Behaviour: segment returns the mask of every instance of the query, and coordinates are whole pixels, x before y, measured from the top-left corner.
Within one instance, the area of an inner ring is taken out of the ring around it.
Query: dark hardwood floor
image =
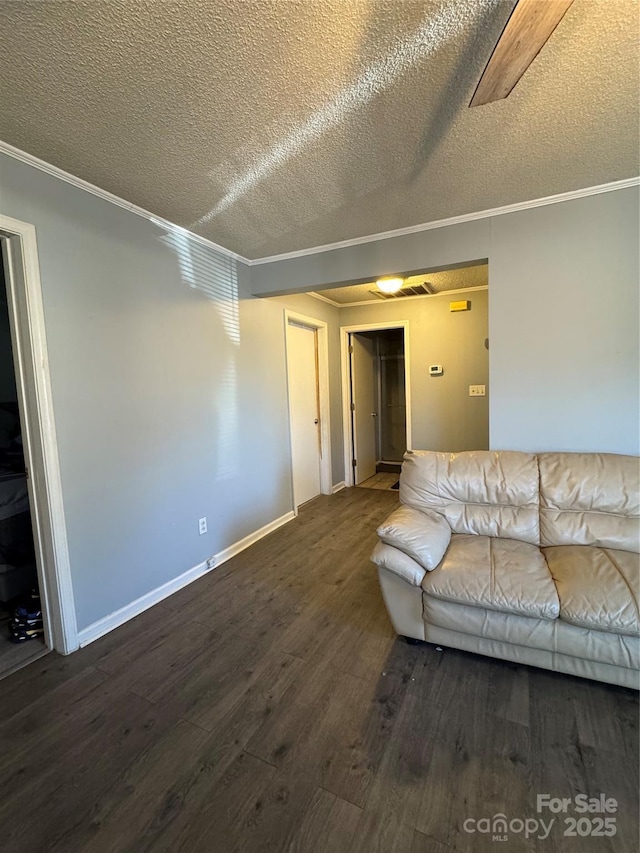
[[[66,658],[51,654],[0,682],[0,850],[15,853],[101,851],[223,853],[235,851],[296,851],[300,853],[441,853],[452,850],[638,851],[638,701],[632,691],[426,645],[410,646],[393,636],[369,559],[377,525],[397,503],[396,492],[351,489],[307,504],[298,518],[197,582],[87,648]],[[491,834],[464,832],[463,823],[503,813],[509,819],[535,819],[537,793],[561,797],[605,794],[618,800],[616,837],[565,837],[562,814],[545,841],[511,832],[507,842],[493,842]]]

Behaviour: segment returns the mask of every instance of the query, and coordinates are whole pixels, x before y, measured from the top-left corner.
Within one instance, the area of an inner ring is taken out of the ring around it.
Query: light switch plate
[[[486,396],[486,385],[469,385],[469,396]]]

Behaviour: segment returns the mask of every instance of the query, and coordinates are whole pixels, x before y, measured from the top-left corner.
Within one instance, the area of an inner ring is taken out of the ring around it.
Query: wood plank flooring
[[[274,851],[291,853],[443,853],[447,851],[637,851],[638,701],[634,692],[432,646],[411,646],[394,637],[369,559],[377,526],[397,504],[397,492],[354,488],[307,504],[298,518],[200,580],[85,649],[65,659],[53,653],[0,682],[0,849],[19,853],[120,853]],[[536,818],[536,793],[562,797],[605,794],[618,800],[617,833],[613,838],[564,837],[562,815],[545,841],[512,832],[507,842],[495,843],[491,835],[465,832],[463,823],[504,813],[510,819]]]
[[[358,485],[359,488],[367,488],[372,489],[387,490],[391,489],[393,485],[399,481],[399,475],[394,473],[384,472],[379,472]]]
[[[40,639],[35,639],[22,644],[13,644],[8,638],[8,627],[0,622],[0,680],[26,665],[42,657],[48,653],[48,649]],[[2,688],[0,684],[0,694]]]
[[[12,613],[11,607],[0,602],[0,679],[4,678],[25,665],[47,654],[48,650],[41,639],[34,639],[22,644],[13,644],[9,638],[9,623]]]

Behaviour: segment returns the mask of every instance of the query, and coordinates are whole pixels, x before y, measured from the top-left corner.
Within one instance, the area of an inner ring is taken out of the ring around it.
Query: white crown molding
[[[190,230],[169,221],[63,170],[9,144],[0,139],[0,152],[40,170],[69,184],[125,209],[134,214],[151,221],[155,224],[174,232],[179,232],[189,238],[222,254],[250,266],[250,260]]]
[[[187,229],[175,224],[32,155],[0,140],[0,152],[12,157],[76,187],[116,205],[169,230],[178,232],[218,252],[251,267],[330,251],[430,230],[571,200],[640,185],[640,176],[630,178],[509,205],[420,224],[280,254],[253,259],[249,259]]]
[[[310,291],[305,293],[305,295],[311,296],[328,304],[334,307],[340,308],[344,306],[342,304],[335,301],[319,292]]]
[[[640,185],[640,176],[608,183],[499,207],[402,228],[280,254],[248,260],[249,267],[302,257],[306,256],[412,234],[501,215],[517,212],[529,209],[572,200]]]
[[[411,300],[439,297],[471,292],[488,290],[488,285],[483,285],[479,286],[471,286],[452,290],[448,290],[430,294],[423,294],[400,297],[396,300],[390,299],[376,299],[345,303],[338,303],[319,293],[313,292],[306,293],[306,295],[319,299],[332,305],[340,309],[373,305],[377,305],[382,306],[396,303],[397,301],[404,302]]]

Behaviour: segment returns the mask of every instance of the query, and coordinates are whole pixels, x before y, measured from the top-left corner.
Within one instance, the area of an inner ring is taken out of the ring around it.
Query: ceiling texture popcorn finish
[[[506,100],[472,109],[467,105],[514,4],[508,0],[166,0],[24,0],[0,3],[0,139],[82,179],[251,259],[299,250],[633,177],[638,174],[638,5],[636,0],[576,0],[523,78]]]

